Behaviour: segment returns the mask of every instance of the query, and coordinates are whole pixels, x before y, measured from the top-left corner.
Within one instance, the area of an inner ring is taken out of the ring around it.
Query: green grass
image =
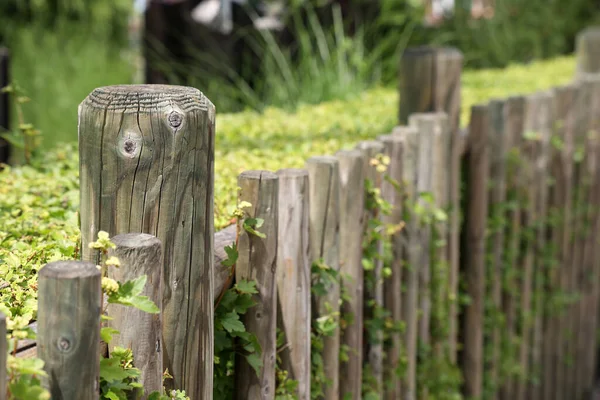
[[[42,145],[47,149],[61,142],[77,140],[77,111],[79,103],[96,87],[114,84],[129,83],[133,74],[133,70],[125,52],[121,51],[112,44],[98,37],[84,34],[81,30],[73,27],[61,25],[56,32],[42,31],[32,27],[18,29],[12,37],[9,44],[12,56],[12,77],[24,90],[27,95],[31,98],[31,102],[25,105],[25,116],[27,121],[32,123],[41,130],[44,138]]]

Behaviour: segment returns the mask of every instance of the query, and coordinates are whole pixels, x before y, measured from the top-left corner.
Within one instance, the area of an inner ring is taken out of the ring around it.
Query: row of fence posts
[[[489,211],[505,197],[510,187],[526,188],[527,209],[513,214],[511,229],[526,229],[548,210],[548,204],[569,207],[572,195],[547,186],[548,175],[581,181],[595,176],[596,144],[591,140],[585,167],[569,167],[568,155],[550,153],[548,133],[555,121],[563,121],[564,136],[582,133],[582,117],[596,129],[591,107],[600,107],[598,77],[581,74],[585,82],[526,97],[518,96],[473,107],[467,138],[459,130],[461,54],[454,49],[409,49],[402,58],[400,120],[404,125],[374,141],[359,143],[355,149],[308,159],[303,170],[247,171],[239,175],[240,200],[252,203],[249,216],[263,219],[264,240],[240,230],[236,279],[258,280],[257,307],[243,318],[248,331],[256,333],[262,348],[263,367],[258,378],[241,357],[236,364],[237,398],[273,398],[275,387],[276,326],[280,323],[291,346],[283,358],[294,379],[300,380],[301,399],[310,393],[310,320],[339,309],[340,287],[333,287],[322,297],[310,295],[310,266],[318,259],[352,279],[343,282],[352,299],[343,306],[356,315],[355,324],[326,339],[323,355],[326,376],[333,381],[326,389],[326,398],[337,398],[341,390],[352,390],[353,398],[360,398],[361,368],[368,364],[380,387],[385,375],[405,355],[408,368],[406,378],[386,390],[386,398],[426,398],[426,393],[417,393],[417,343],[428,344],[462,366],[465,396],[481,397],[484,369],[483,342],[491,339],[493,350],[490,373],[498,376],[499,330],[483,331],[486,292],[496,307],[505,308],[513,329],[522,330],[518,356],[526,373],[551,360],[562,361],[567,353],[576,353],[576,368],[542,368],[542,386],[509,379],[500,389],[501,398],[544,398],[553,391],[575,399],[591,386],[595,367],[595,332],[599,284],[582,282],[582,274],[597,272],[593,235],[570,246],[563,230],[551,230],[550,237],[564,245],[560,270],[550,278],[566,289],[586,289],[585,301],[570,306],[568,313],[557,317],[538,313],[531,324],[516,320],[516,310],[538,310],[542,307],[539,248],[550,238],[538,228],[513,262],[523,266],[524,277],[515,284],[522,290],[519,304],[512,304],[500,283],[504,278],[499,265],[504,242],[512,240],[497,231],[492,236],[493,258],[489,263],[485,256]],[[64,261],[48,264],[39,272],[38,354],[46,363],[51,391],[66,398],[97,398],[100,336],[100,273],[88,245],[100,230],[117,233],[140,231],[147,233],[115,235],[116,254],[126,260],[117,280],[148,274],[147,295],[161,306],[160,318],[111,306],[112,324],[122,333],[113,344],[133,347],[147,390],[160,389],[162,371],[168,367],[175,379],[168,385],[185,389],[192,399],[212,398],[214,297],[222,289],[222,267],[214,262],[213,211],[214,107],[198,90],[171,86],[117,86],[96,89],[81,105],[79,116],[82,251],[84,262]],[[389,221],[400,222],[406,200],[421,201],[417,193],[432,192],[437,206],[450,208],[450,219],[436,228],[448,240],[438,251],[447,264],[447,298],[456,298],[461,274],[472,302],[461,311],[453,300],[450,305],[448,338],[431,338],[431,285],[430,252],[432,231],[414,219],[392,241],[397,245],[391,279],[383,283],[381,263],[374,263],[375,286],[365,287],[361,250],[365,222],[373,216],[363,209],[365,177],[380,186],[384,197],[395,206]],[[365,343],[360,322],[366,301],[375,301],[406,322],[406,332],[393,338],[394,349],[384,357],[382,345]],[[519,145],[529,166],[505,182],[488,189],[490,179],[502,182],[509,168],[492,142],[504,149]],[[389,174],[406,184],[400,194],[380,179],[369,159],[382,152],[390,156]],[[459,221],[460,181],[466,181],[464,224]],[[358,350],[342,365],[338,357],[342,343]],[[526,143],[520,138],[525,130],[540,132],[544,140]],[[562,326],[586,333],[575,341],[563,335]],[[494,274],[493,287],[486,287],[486,274]],[[573,219],[580,225],[593,213]],[[585,319],[587,309],[593,309],[591,321]],[[599,200],[592,190],[589,202]],[[419,268],[400,268],[404,262]],[[569,139],[589,143],[583,137]],[[403,282],[407,289],[398,297]],[[399,354],[401,343],[407,354]]]

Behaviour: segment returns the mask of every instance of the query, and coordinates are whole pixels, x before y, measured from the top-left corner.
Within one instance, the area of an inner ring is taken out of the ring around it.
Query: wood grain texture
[[[94,263],[71,261],[58,261],[47,264],[39,271],[38,288],[38,357],[45,361],[44,369],[48,375],[43,383],[54,399],[77,399],[86,400],[99,398],[100,326],[101,298],[101,273]]]
[[[577,291],[580,295],[576,311],[575,332],[575,367],[573,385],[575,389],[574,396],[581,399],[592,389],[587,382],[592,371],[586,371],[587,355],[596,345],[596,340],[589,337],[589,333],[593,319],[592,313],[594,308],[590,301],[594,274],[590,258],[589,242],[594,237],[592,229],[596,212],[592,205],[594,203],[595,167],[597,160],[597,137],[592,131],[592,116],[597,113],[597,109],[592,108],[596,91],[600,80],[600,75],[588,75],[582,79],[580,88],[581,100],[578,106],[578,112],[579,120],[578,129],[582,137],[579,142],[583,151],[583,158],[578,166],[580,176],[578,186],[581,190],[580,202],[582,207],[578,210],[579,218],[579,227],[574,240],[578,243],[579,263],[579,270],[577,276]]]
[[[330,156],[316,156],[310,158],[306,161],[305,166],[309,173],[310,213],[310,254],[313,262],[321,261],[330,268],[339,271],[340,267],[339,227],[340,223],[340,184],[339,163],[336,157]],[[339,328],[335,328],[331,336],[325,336],[322,356],[325,375],[331,383],[323,388],[326,400],[339,399],[339,365],[340,337]],[[312,295],[312,313],[313,319],[333,314],[335,320],[339,321],[339,316],[335,316],[339,311],[340,289],[339,284],[331,283],[325,296]]]
[[[506,112],[506,101],[495,99],[489,102],[489,120],[490,124],[489,133],[490,175],[489,211],[491,221],[490,232],[491,236],[488,240],[491,246],[491,259],[488,265],[488,273],[490,277],[488,291],[491,295],[494,315],[502,312],[502,284],[504,276],[503,271],[504,262],[503,258],[504,246],[504,226],[499,222],[504,219],[506,194],[506,144],[507,140],[505,132]],[[492,354],[488,372],[490,382],[497,387],[500,377],[500,356],[502,328],[499,323],[494,325],[490,337]],[[494,400],[498,398],[499,392],[495,390],[491,396]]]
[[[417,113],[411,115],[409,119],[410,125],[416,127],[419,131],[417,175],[417,202],[425,212],[430,212],[431,206],[420,195],[424,193],[432,193],[433,185],[433,172],[432,157],[434,137],[438,128],[435,113]],[[417,216],[418,230],[417,236],[421,250],[419,260],[415,267],[419,270],[419,344],[428,347],[431,343],[431,242],[432,229],[429,224],[424,223],[421,217]],[[426,399],[426,393],[419,392],[419,399]]]
[[[590,223],[591,231],[586,242],[585,259],[589,275],[586,277],[588,284],[588,301],[586,308],[587,312],[582,313],[582,317],[585,321],[585,338],[581,350],[583,357],[584,370],[583,374],[584,378],[582,385],[585,390],[584,395],[589,395],[594,388],[597,357],[597,352],[589,350],[596,347],[596,334],[598,327],[600,292],[600,253],[597,245],[600,238],[600,116],[596,111],[600,108],[600,76],[594,76],[585,81],[591,87],[591,99],[588,111],[590,118],[590,129],[588,139],[590,154],[588,166],[592,177],[592,186],[590,192]]]
[[[307,170],[295,169],[284,169],[277,172],[279,179],[279,211],[278,234],[277,269],[276,273],[279,310],[278,324],[284,332],[287,346],[281,354],[284,369],[288,371],[290,379],[298,380],[297,396],[299,400],[310,400],[311,354],[311,262],[309,250],[309,178]]]
[[[386,179],[382,182],[381,191],[382,198],[389,203],[392,208],[390,214],[381,216],[382,222],[388,226],[392,226],[396,231],[390,238],[392,256],[390,264],[391,276],[384,278],[384,306],[394,323],[402,321],[402,278],[403,272],[402,245],[403,207],[401,187],[397,187]],[[384,349],[385,356],[384,363],[384,398],[392,400],[401,397],[401,381],[396,372],[401,364],[403,343],[401,333],[393,332],[390,339],[390,346]],[[391,159],[387,169],[386,174],[392,182],[401,185],[403,177],[402,170],[404,137],[396,135],[387,135],[379,137],[384,146],[384,154]]]
[[[253,295],[253,300],[257,303],[242,318],[247,331],[256,335],[262,350],[262,367],[259,376],[241,354],[237,354],[235,369],[235,386],[234,395],[236,399],[274,399],[276,386],[275,378],[276,356],[277,298],[276,268],[277,264],[279,178],[273,172],[252,170],[243,172],[238,178],[238,185],[241,189],[238,200],[249,202],[252,206],[244,209],[250,218],[261,218],[265,223],[257,230],[267,236],[262,238],[248,232],[240,226],[240,234],[238,245],[239,256],[236,265],[236,281],[247,280],[256,280],[257,294]]]
[[[590,102],[588,87],[579,81],[576,86],[573,102],[574,106],[573,111],[574,162],[573,171],[573,210],[571,224],[571,235],[568,240],[571,253],[570,278],[569,276],[571,293],[577,296],[577,300],[570,305],[568,313],[568,331],[567,350],[568,364],[566,374],[566,396],[575,397],[579,394],[578,380],[579,370],[579,356],[577,350],[580,331],[579,325],[581,310],[581,276],[583,269],[583,231],[587,223],[585,213],[589,185],[585,163],[585,148],[587,135],[586,116],[585,110]]]
[[[430,112],[444,112],[448,115],[452,131],[457,132],[460,124],[461,82],[461,75],[464,56],[460,51],[454,48],[439,48],[422,46],[406,49],[401,58],[399,72],[399,81],[400,101],[399,120],[400,124],[407,124],[411,114]]]
[[[488,147],[489,123],[489,111],[487,106],[481,105],[471,107],[471,118],[469,128],[469,146],[467,188],[466,232],[468,251],[465,255],[465,271],[466,291],[471,300],[464,310],[462,365],[465,383],[464,388],[464,396],[478,398],[482,395],[483,383],[483,319],[485,288],[485,252],[486,248],[485,237],[488,209],[489,151]]]
[[[372,320],[375,316],[375,307],[384,307],[383,266],[383,240],[377,240],[374,244],[376,250],[377,258],[373,262],[374,266],[370,276],[365,273],[365,285],[363,305],[364,313],[363,319],[366,321]],[[383,389],[383,361],[384,357],[383,346],[383,331],[378,330],[372,340],[369,340],[368,333],[363,343],[364,347],[364,358],[368,364],[370,375],[375,383],[378,392],[381,393]],[[382,143],[377,141],[362,141],[357,144],[356,148],[364,153],[364,164],[363,169],[364,173],[365,185],[370,181],[373,189],[381,190],[383,179],[382,173],[377,171],[376,166],[371,162],[379,155],[384,154],[384,147]],[[381,218],[379,210],[368,210],[365,208],[364,213],[365,226],[364,227],[366,234],[370,219],[377,219]]]
[[[461,52],[454,48],[417,47],[407,49],[403,54],[400,62],[399,75],[399,90],[400,94],[399,115],[400,124],[407,124],[410,115],[414,113],[437,112],[444,112],[448,115],[450,127],[452,133],[451,144],[451,163],[449,167],[450,201],[448,237],[447,247],[449,262],[449,271],[448,276],[450,293],[456,298],[458,293],[460,230],[461,161],[465,141],[461,134],[460,127],[461,92],[461,77],[464,58]],[[448,328],[450,360],[456,361],[458,333],[457,325],[458,315],[456,301],[451,301],[449,312],[450,323]]]
[[[141,372],[140,382],[143,386],[145,395],[141,398],[145,400],[149,393],[156,391],[162,392],[163,385],[162,334],[162,321],[161,314],[152,314],[130,307],[110,303],[107,308],[107,315],[113,319],[106,324],[120,332],[109,344],[109,351],[113,350],[115,346],[132,349],[134,364]],[[153,303],[162,309],[162,246],[160,240],[149,234],[137,233],[119,234],[111,239],[117,248],[109,250],[109,255],[117,257],[121,263],[119,268],[110,267],[108,271],[109,277],[123,283],[145,275],[148,279],[141,295],[147,296]]]
[[[573,186],[574,121],[574,104],[575,86],[568,85],[555,88],[554,92],[555,96],[554,112],[556,122],[555,126],[556,134],[563,144],[560,152],[553,163],[553,175],[557,177],[556,190],[553,194],[553,202],[560,211],[560,222],[552,237],[557,250],[558,267],[557,282],[559,289],[565,292],[569,290],[569,273],[572,263],[569,247],[572,228],[570,222],[572,218]],[[568,337],[567,326],[567,310],[563,304],[562,309],[558,310],[557,325],[561,328],[556,331],[556,340],[557,344],[556,353],[557,362],[553,373],[555,398],[562,398],[566,385],[565,372],[567,359],[566,354],[566,342]]]
[[[340,184],[340,198],[339,247],[345,251],[340,251],[340,271],[342,275],[342,284],[344,289],[349,294],[350,300],[342,304],[341,313],[352,315],[352,323],[344,327],[340,339],[340,345],[345,345],[350,349],[347,362],[340,361],[339,385],[340,389],[340,398],[348,394],[351,400],[360,400],[362,395],[363,327],[363,299],[364,291],[363,284],[362,247],[364,216],[364,180],[356,178],[364,176],[364,157],[362,152],[358,150],[343,150],[335,154],[339,164]]]
[[[507,223],[505,245],[506,253],[504,259],[506,265],[515,266],[519,265],[522,219],[519,200],[522,189],[522,178],[520,160],[520,150],[523,137],[523,132],[525,108],[525,97],[521,96],[508,97],[505,105],[506,121],[504,125],[506,141],[506,193],[507,201],[515,205],[507,210],[506,215]],[[506,321],[506,327],[508,343],[508,357],[512,363],[517,363],[519,352],[520,333],[518,329],[519,323],[518,315],[520,291],[519,287],[519,274],[516,269],[502,277],[505,283],[502,298],[502,308]],[[505,381],[500,389],[499,397],[503,400],[512,400],[517,389],[519,377],[513,369],[508,374]]]
[[[82,255],[84,260],[92,260],[87,244],[94,239],[99,230],[107,231],[111,236],[123,233],[142,232],[157,236],[163,244],[163,349],[164,365],[175,378],[167,381],[167,388],[182,388],[191,398],[206,399],[212,397],[213,363],[213,248],[214,123],[215,109],[208,99],[196,89],[186,87],[155,85],[123,85],[95,89],[79,106],[79,140],[80,164]]]
[[[6,316],[0,312],[0,400],[7,400],[7,366],[6,361],[7,355],[7,343],[6,338],[7,334],[6,325]]]
[[[578,34],[576,40],[576,58],[577,62],[576,73],[576,78],[582,78],[588,74],[595,74],[600,73],[600,27],[593,26],[585,29]]]
[[[545,320],[545,305],[548,299],[547,293],[549,276],[550,261],[546,255],[547,249],[548,208],[549,188],[548,182],[549,178],[548,169],[549,169],[551,137],[554,119],[553,110],[553,98],[551,92],[538,92],[527,98],[530,105],[527,116],[531,113],[531,127],[536,133],[536,152],[533,167],[535,168],[534,172],[536,220],[535,219],[534,242],[535,254],[533,280],[532,308],[535,318],[533,326],[532,345],[532,376],[537,378],[532,384],[529,398],[533,400],[544,400],[542,383],[545,366],[543,358],[546,340],[550,340],[550,332],[545,330],[544,324]],[[528,123],[526,117],[526,129]]]
[[[419,272],[418,268],[419,258],[421,252],[418,234],[418,225],[415,219],[414,210],[410,207],[406,207],[403,213],[407,223],[401,233],[403,261],[405,270],[402,281],[407,290],[402,294],[401,305],[402,317],[406,327],[404,336],[407,370],[401,387],[403,400],[417,400],[417,360],[419,293]],[[401,187],[404,204],[416,202],[417,194],[419,132],[416,127],[400,126],[393,129],[392,135],[400,137],[404,143],[402,157],[402,176]]]
[[[449,268],[450,264],[448,244],[449,232],[448,220],[439,219],[432,224],[431,248],[432,252],[431,269],[431,303],[432,307],[430,328],[433,353],[433,357],[446,358],[450,355],[446,351],[448,340],[448,333],[444,328],[449,324],[446,306],[452,298],[449,283]],[[434,206],[445,213],[448,211],[451,191],[449,175],[451,163],[450,159],[451,153],[451,128],[447,113],[441,112],[434,114],[434,126],[431,158],[432,178],[431,192],[433,196]]]

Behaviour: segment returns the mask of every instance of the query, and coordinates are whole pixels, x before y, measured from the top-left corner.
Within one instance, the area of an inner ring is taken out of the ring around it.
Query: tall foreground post
[[[243,172],[238,178],[238,184],[240,188],[239,201],[249,202],[252,206],[244,209],[250,218],[262,219],[263,223],[258,230],[263,235],[259,236],[245,230],[243,221],[238,221],[239,240],[238,247],[239,255],[236,267],[236,280],[256,281],[257,293],[252,297],[256,304],[243,318],[243,322],[248,332],[255,334],[262,350],[261,357],[262,366],[258,375],[244,356],[238,351],[235,369],[235,399],[243,400],[247,399],[270,400],[275,399],[277,304],[277,292],[276,269],[277,265],[279,177],[272,172],[252,170]]]
[[[45,265],[39,273],[38,333],[37,337],[38,355],[45,363],[44,369],[47,374],[45,384],[53,399],[68,399],[97,400],[99,396],[100,332],[101,290],[101,273],[94,263],[74,261],[58,261]]]
[[[461,101],[461,76],[464,57],[459,50],[452,48],[417,47],[407,49],[402,56],[399,72],[399,87],[400,93],[399,116],[400,124],[407,124],[410,115],[416,113],[445,112],[448,116],[451,133],[451,151],[449,164],[450,194],[449,202],[450,208],[447,249],[449,262],[449,289],[451,298],[456,298],[458,291],[458,286],[460,226],[460,215],[461,155],[464,139],[460,133]],[[455,360],[457,348],[457,303],[453,300],[450,304],[449,319],[449,343],[451,360]]]
[[[163,346],[164,368],[168,368],[174,379],[166,381],[169,387],[183,389],[193,399],[208,399],[212,397],[213,361],[213,184],[214,132],[215,108],[199,90],[187,87],[155,85],[125,85],[96,88],[81,104],[79,110],[79,130],[82,254],[85,261],[93,258],[87,244],[96,238],[98,230],[105,230],[112,236],[123,233],[140,232],[155,235],[163,244]]]

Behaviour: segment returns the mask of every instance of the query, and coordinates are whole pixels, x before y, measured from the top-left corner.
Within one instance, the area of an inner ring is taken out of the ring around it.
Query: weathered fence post
[[[506,146],[507,140],[505,126],[506,100],[493,99],[489,104],[489,114],[490,130],[489,135],[490,177],[489,209],[491,220],[496,222],[490,226],[491,261],[488,268],[488,273],[492,276],[490,290],[495,316],[502,311],[502,289],[504,260],[503,259],[505,226],[498,221],[503,221],[505,210],[504,203],[506,199],[506,159],[507,155]],[[501,336],[503,329],[499,324],[494,324],[491,334],[492,352],[489,374],[490,379],[496,386],[500,375],[501,366],[499,361],[501,346]],[[494,389],[493,399],[497,398],[498,392]]]
[[[413,206],[417,196],[418,156],[418,131],[416,127],[399,126],[393,129],[392,135],[403,139],[402,166],[402,176],[401,187],[404,204],[407,209],[402,212],[407,218],[406,225],[401,233],[403,266],[406,270],[406,278],[402,277],[406,287],[405,292],[401,294],[402,312],[402,318],[406,325],[404,339],[406,350],[406,356],[407,372],[401,386],[403,400],[417,400],[417,374],[418,316],[419,272],[417,268],[420,254],[418,233]]]
[[[310,157],[306,162],[305,167],[309,172],[310,214],[310,252],[313,262],[322,263],[328,268],[338,271],[340,270],[339,223],[339,164],[336,158],[332,156]],[[323,349],[322,356],[325,375],[331,384],[323,386],[326,400],[339,399],[339,358],[340,346],[339,323],[328,336],[323,337]],[[330,316],[335,321],[340,321],[339,312],[340,286],[335,282],[324,283],[327,291],[326,295],[313,295],[313,319]]]
[[[116,346],[130,348],[133,353],[134,365],[141,370],[141,382],[145,393],[144,398],[154,391],[162,392],[163,384],[162,333],[162,319],[160,313],[155,315],[130,307],[114,304],[108,304],[107,315],[112,318],[107,324],[120,332],[109,344],[110,351]],[[135,233],[117,235],[111,239],[117,248],[109,250],[109,255],[117,257],[120,262],[120,267],[109,269],[108,276],[120,282],[125,282],[146,275],[147,281],[142,293],[162,309],[162,256],[160,240],[150,234]]]
[[[100,328],[101,298],[101,273],[94,263],[74,261],[58,261],[47,264],[39,271],[38,290],[38,317],[37,354],[45,363],[44,369],[48,375],[45,384],[53,398],[90,400],[99,398]]]
[[[252,367],[240,353],[236,358],[235,375],[235,399],[275,399],[276,338],[277,316],[277,284],[276,279],[278,232],[278,212],[279,178],[273,172],[252,170],[243,172],[238,178],[238,185],[241,189],[238,200],[249,202],[252,206],[244,209],[250,218],[263,219],[263,224],[257,230],[265,236],[264,238],[243,229],[244,221],[238,221],[240,234],[238,246],[239,255],[236,266],[236,281],[245,280],[255,280],[258,293],[253,296],[257,304],[242,318],[247,331],[256,335],[262,350],[262,368],[258,376]]]
[[[156,236],[163,243],[163,348],[164,366],[175,377],[167,381],[167,388],[184,389],[191,398],[205,399],[212,397],[213,365],[213,284],[213,184],[214,132],[215,108],[199,90],[187,87],[155,85],[126,85],[97,88],[79,106],[79,142],[80,164],[82,255],[84,260],[93,259],[88,244],[101,229],[113,236],[123,233],[142,232]]]
[[[0,312],[0,400],[6,400],[7,388],[7,345],[6,336],[7,332],[6,327],[6,316]]]
[[[521,96],[514,96],[507,99],[504,107],[506,121],[504,126],[506,141],[506,194],[510,202],[517,202],[518,196],[521,190],[522,170],[514,155],[518,154],[523,138],[523,127],[525,107],[525,98]],[[502,300],[503,312],[506,318],[506,330],[509,337],[509,354],[513,363],[518,359],[519,353],[517,348],[518,338],[518,320],[517,316],[519,308],[518,301],[518,276],[514,274],[504,276],[505,284]],[[506,259],[507,265],[519,266],[519,256],[521,241],[521,229],[522,217],[520,207],[516,206],[509,209],[507,213],[506,248],[508,253]],[[512,370],[500,392],[501,400],[513,400],[518,384],[516,375]],[[491,134],[498,134],[494,130]]]
[[[467,191],[465,261],[466,291],[472,301],[464,309],[463,343],[462,358],[462,367],[465,381],[464,396],[478,398],[482,395],[483,383],[483,319],[485,288],[485,256],[486,240],[485,235],[487,223],[488,207],[489,150],[488,145],[489,114],[487,105],[472,106],[469,130],[469,141]]]
[[[384,146],[384,154],[391,159],[387,169],[387,175],[391,181],[383,180],[381,188],[381,197],[392,206],[391,214],[382,216],[382,222],[389,226],[393,226],[394,231],[391,235],[392,257],[390,266],[391,276],[384,279],[384,305],[394,323],[402,322],[402,282],[403,270],[402,247],[402,233],[403,223],[402,192],[401,188],[403,176],[402,172],[404,138],[397,135],[386,135],[379,138]],[[384,363],[384,399],[394,400],[401,397],[401,381],[396,372],[400,365],[403,343],[400,332],[393,332],[391,339],[391,348],[383,349],[387,356]]]
[[[546,261],[544,254],[546,243],[547,206],[548,202],[548,178],[547,174],[548,166],[550,140],[552,125],[552,98],[548,93],[539,92],[526,97],[526,109],[524,125],[525,129],[525,138],[529,143],[524,146],[529,149],[525,155],[528,163],[523,167],[528,170],[525,174],[530,180],[528,186],[531,198],[528,222],[532,235],[527,248],[532,251],[531,262],[528,258],[525,263],[525,284],[530,283],[530,308],[533,319],[530,342],[529,369],[527,376],[531,378],[537,377],[537,383],[532,381],[526,398],[534,400],[540,398],[543,366],[542,360],[543,342],[543,319],[544,289],[547,272]],[[521,309],[527,312],[525,305]]]
[[[348,361],[340,361],[339,383],[340,391],[340,398],[349,395],[351,400],[361,400],[363,347],[363,286],[364,272],[362,264],[362,254],[364,198],[364,180],[356,178],[364,176],[363,155],[359,150],[344,150],[335,154],[339,163],[340,181],[340,206],[339,243],[340,249],[346,249],[340,255],[340,272],[342,276],[342,285],[350,297],[349,301],[343,303],[341,313],[352,315],[352,323],[345,327],[340,339],[340,344],[349,347]]]
[[[448,239],[449,277],[449,287],[451,296],[456,297],[458,293],[458,288],[460,233],[460,197],[462,148],[464,139],[460,130],[461,96],[461,76],[464,57],[459,50],[452,48],[440,48],[419,47],[407,49],[402,56],[400,68],[400,124],[407,124],[410,115],[415,113],[444,112],[448,115],[451,132],[451,159],[449,167],[450,191],[450,208]],[[455,362],[457,347],[457,330],[458,308],[455,300],[450,303],[449,320],[449,343],[451,360]]]
[[[10,94],[1,91],[3,88],[10,84],[10,55],[8,49],[4,48],[0,48],[0,132],[10,129]],[[4,139],[0,137],[0,163],[8,163],[10,155],[10,147],[8,142]]]
[[[309,182],[308,171],[299,169],[284,169],[278,171],[279,183],[278,205],[279,211],[277,264],[278,324],[285,334],[286,348],[282,354],[283,368],[288,371],[290,379],[298,380],[297,394],[299,400],[310,400],[311,354],[311,260],[309,252]]]
[[[577,78],[581,78],[587,74],[595,74],[600,73],[600,27],[594,25],[583,30],[577,35],[576,42],[577,67],[576,72]]]
[[[377,239],[370,246],[374,247],[373,255],[362,256],[372,263],[372,272],[364,275],[364,297],[363,303],[364,315],[364,323],[376,317],[376,307],[384,307],[383,274],[383,240]],[[378,393],[382,393],[383,385],[383,331],[378,328],[374,340],[369,340],[368,330],[363,344],[365,351],[365,358]],[[372,141],[358,142],[356,148],[362,151],[364,156],[364,174],[363,178],[371,183],[372,189],[381,190],[383,174],[377,171],[377,167],[372,162],[379,154],[383,154],[384,148],[382,142]],[[369,220],[374,219],[380,220],[381,216],[378,209],[369,210],[365,207],[363,211],[364,219],[364,233],[367,234],[370,225]]]

